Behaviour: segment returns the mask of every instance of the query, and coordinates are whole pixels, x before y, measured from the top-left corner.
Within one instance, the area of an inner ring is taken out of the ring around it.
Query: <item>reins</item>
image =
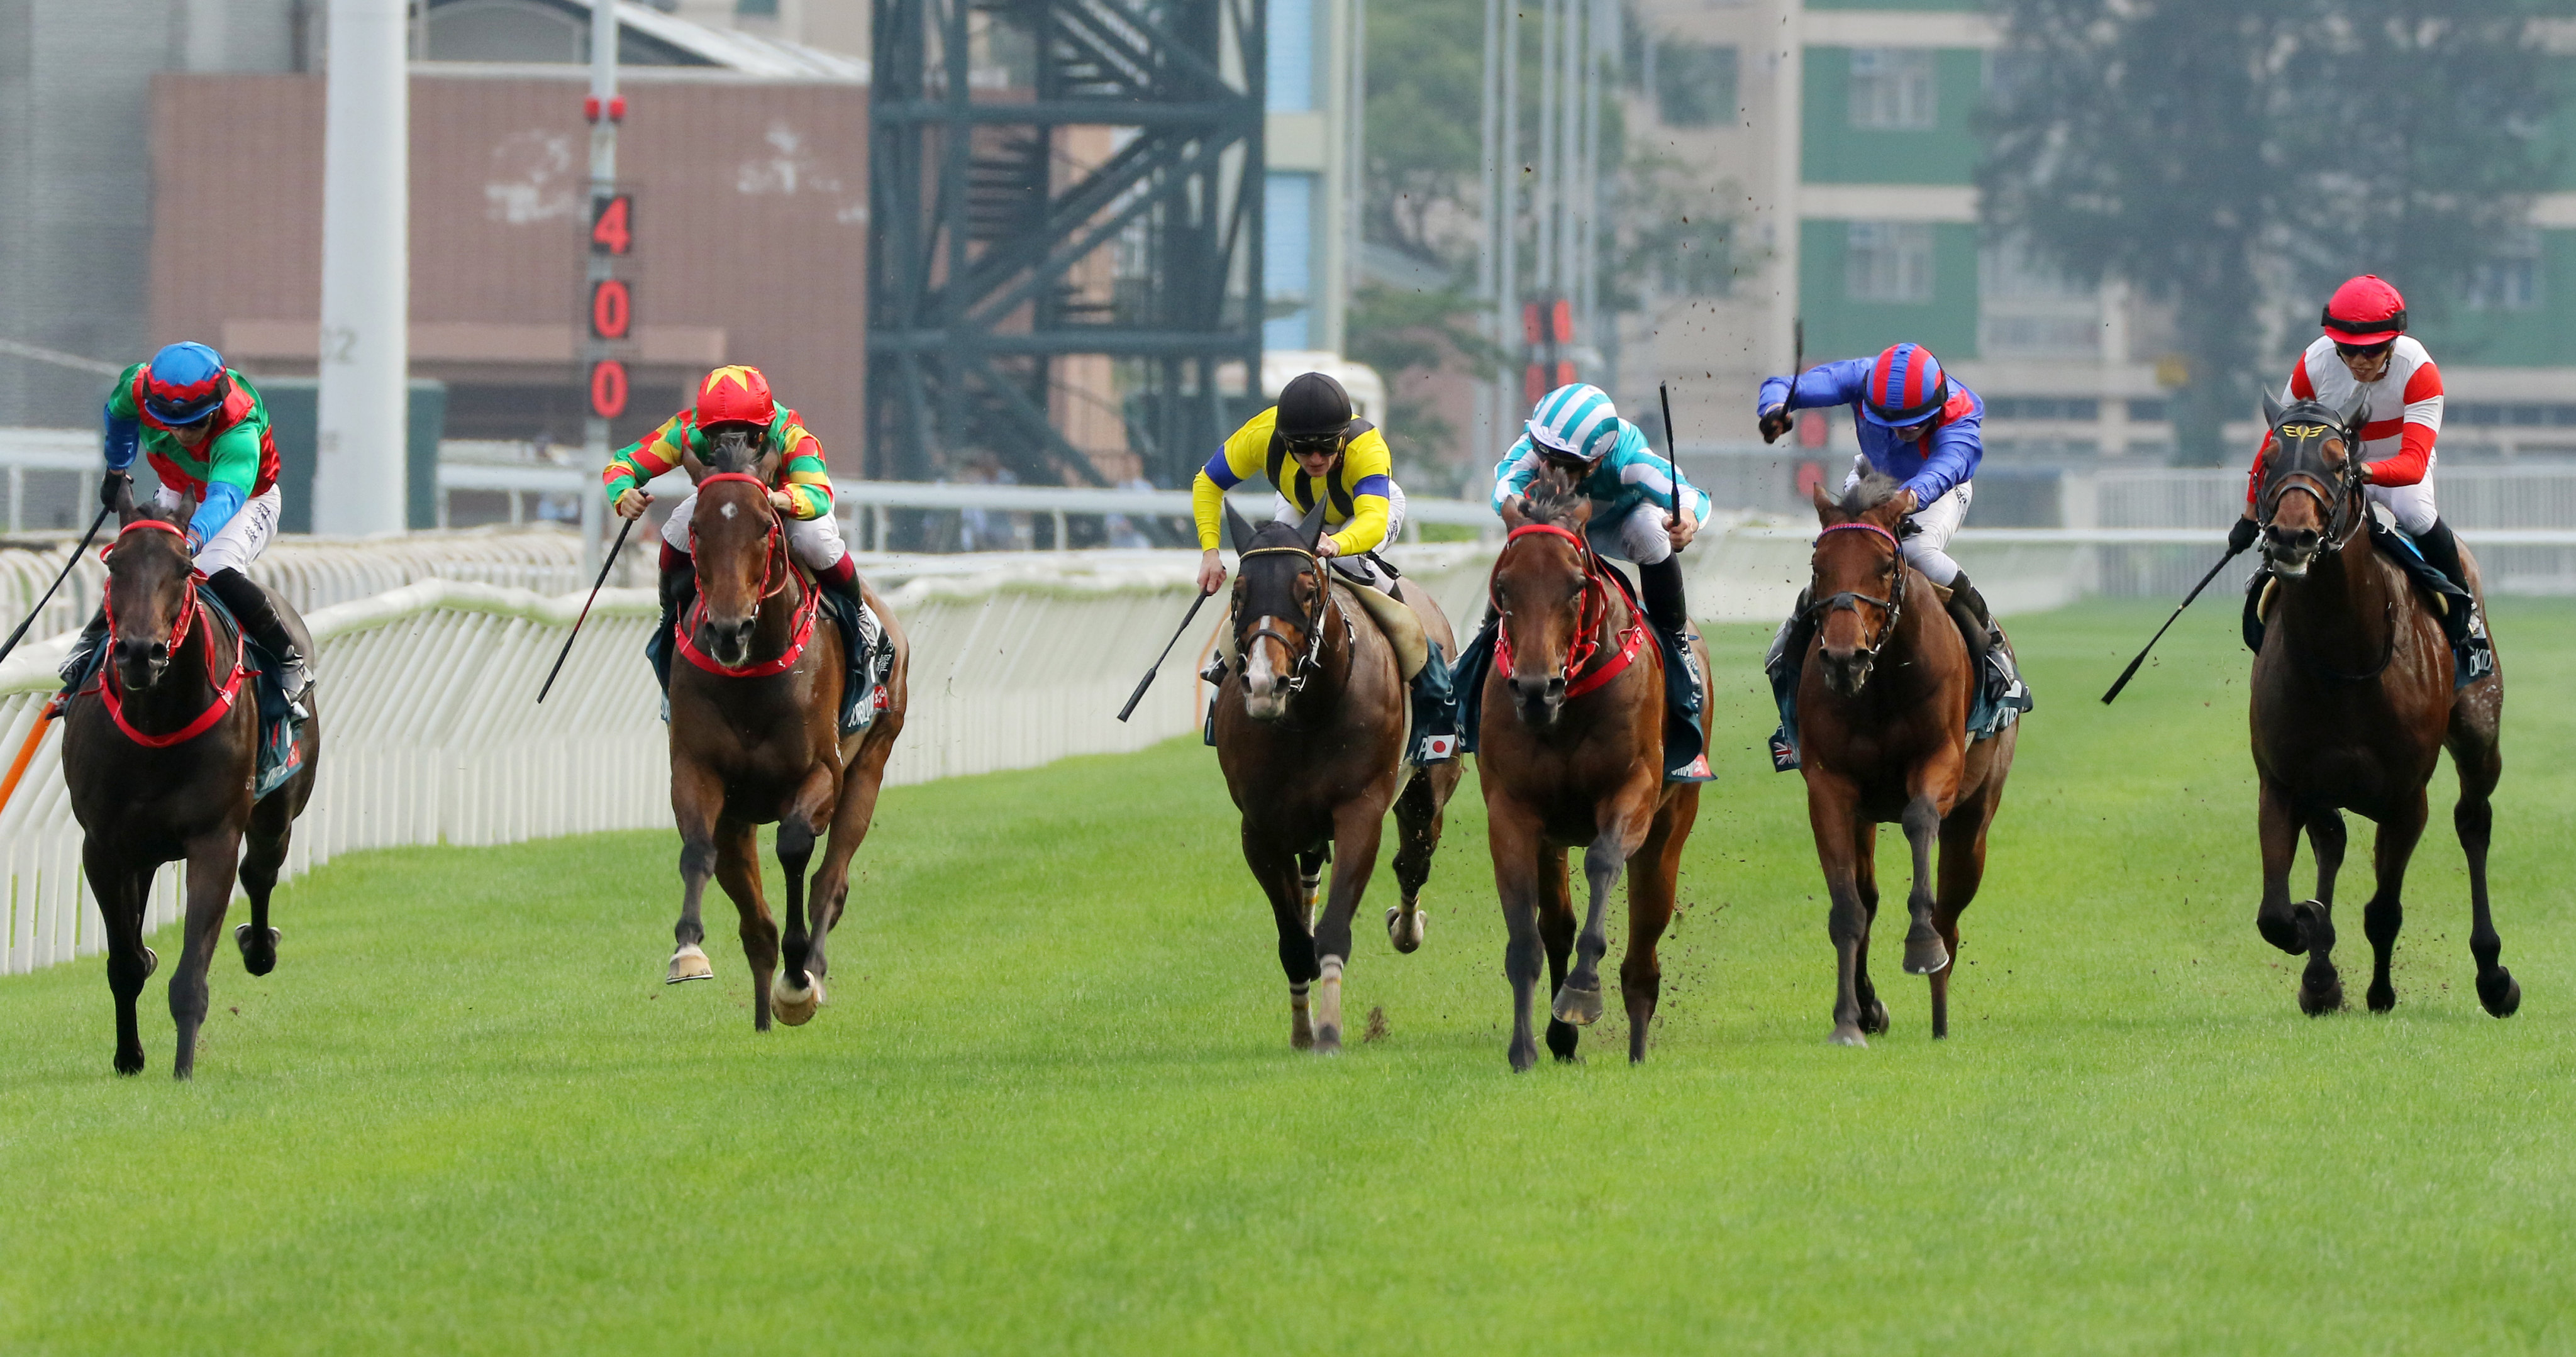
[[[1563,697],[1569,700],[1601,687],[1624,671],[1639,653],[1644,635],[1642,610],[1632,605],[1629,627],[1618,637],[1618,649],[1597,667],[1586,670],[1603,649],[1598,634],[1608,614],[1607,585],[1596,555],[1582,536],[1555,524],[1533,523],[1514,529],[1507,537],[1503,551],[1507,552],[1514,541],[1535,534],[1553,534],[1573,543],[1587,582],[1577,601],[1574,633],[1558,675],[1567,685]],[[1495,640],[1495,665],[1507,673],[1513,664],[1509,626],[1497,626]],[[1501,574],[1501,552],[1489,577],[1489,603],[1499,618],[1509,618],[1510,610],[1502,606],[1494,591],[1494,580]]]
[[[791,639],[779,657],[727,667],[695,645],[693,634],[707,614],[704,586],[700,581],[697,600],[686,623],[674,629],[675,648],[695,666],[704,671],[726,677],[768,677],[784,672],[800,659],[814,633],[820,596],[817,587],[804,588],[798,602]],[[697,484],[702,495],[706,486],[731,481],[753,484],[762,491],[761,507],[767,518],[762,586],[752,609],[756,620],[760,603],[784,591],[794,571],[784,549],[784,523],[766,498],[771,488],[762,478],[743,472],[718,472],[705,477]],[[694,570],[702,567],[703,559],[697,549],[697,521],[693,515],[690,524],[690,553]]]
[[[199,715],[175,733],[156,735],[139,730],[127,718],[116,664],[111,657],[102,661],[98,686],[102,701],[115,727],[130,740],[146,748],[165,749],[193,739],[216,725],[232,709],[246,670],[243,640],[237,629],[231,668],[215,689],[213,701]],[[180,654],[198,613],[206,607],[198,592],[199,577],[192,572],[185,588],[185,599],[166,643],[173,658]],[[139,529],[162,531],[185,539],[183,531],[157,519],[139,519],[121,530],[116,541]],[[109,629],[102,645],[110,644],[116,632],[113,580],[102,592],[102,610]],[[207,676],[211,683],[218,657],[210,620],[199,634],[205,654]],[[103,560],[115,543],[100,552]]]
[[[1901,543],[1893,533],[1873,523],[1853,521],[1824,527],[1815,542],[1819,550],[1826,536],[1839,531],[1867,531],[1884,540],[1891,551],[1887,597],[1881,598],[1850,590],[1842,591],[1811,601],[1807,610],[1820,618],[1825,612],[1847,608],[1857,612],[1857,604],[1866,603],[1883,610],[1883,623],[1878,638],[1866,648],[1867,658],[1873,663],[1892,639],[1901,620],[1903,600],[1903,551]]]

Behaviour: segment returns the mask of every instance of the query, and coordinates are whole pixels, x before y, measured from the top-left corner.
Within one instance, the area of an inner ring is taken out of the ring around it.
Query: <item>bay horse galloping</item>
[[[1947,993],[1959,944],[1958,919],[1981,885],[1988,835],[2009,773],[2020,726],[2006,723],[1991,739],[1969,739],[1970,702],[1980,679],[1961,629],[1932,582],[1905,561],[1898,536],[1903,517],[1897,482],[1872,473],[1838,499],[1820,490],[1814,498],[1822,526],[1813,551],[1808,606],[1820,616],[1797,688],[1799,742],[1811,827],[1829,894],[1828,933],[1838,953],[1838,979],[1831,1041],[1856,1047],[1889,1028],[1889,1015],[1867,972],[1868,947],[1879,899],[1875,870],[1877,825],[1900,823],[1913,855],[1903,969],[1929,977],[1933,1037],[1947,1037]],[[1932,857],[1936,836],[1940,847],[1937,890]]]
[[[279,933],[269,923],[270,896],[288,851],[292,825],[311,797],[321,738],[317,693],[308,687],[302,699],[311,714],[296,735],[301,768],[260,798],[253,795],[261,736],[256,684],[238,628],[208,606],[196,583],[185,531],[172,522],[128,509],[124,528],[106,552],[106,651],[97,679],[66,699],[62,764],[73,810],[84,831],[83,866],[108,932],[108,979],[117,1005],[117,1072],[139,1074],[145,1064],[135,1002],[159,960],[142,935],[152,877],[163,862],[186,861],[184,947],[168,991],[177,1031],[173,1076],[191,1078],[209,998],[209,968],[237,879],[248,892],[252,915],[234,934],[248,973],[265,976],[275,966]],[[315,652],[302,618],[272,593],[271,604],[304,656]]]
[[[2379,1013],[2395,1006],[2390,963],[2403,916],[2401,892],[2408,864],[2428,818],[2427,783],[2447,745],[2461,786],[2453,820],[2469,870],[2473,922],[2469,942],[2481,1005],[2497,1018],[2515,1013],[2521,998],[2491,921],[2486,864],[2492,820],[2490,797],[2500,775],[2501,665],[2473,683],[2455,687],[2454,659],[2441,624],[2400,567],[2374,546],[2353,424],[2360,414],[2302,400],[2284,409],[2267,395],[2264,410],[2274,433],[2257,505],[2277,604],[2254,664],[2250,716],[2252,749],[2260,784],[2260,829],[2264,882],[2257,923],[2263,938],[2290,954],[2308,954],[2297,1001],[2312,1016],[2342,1008],[2343,988],[2332,960],[2332,895],[2346,845],[2344,808],[2376,821],[2376,887],[2362,918],[2375,958],[2367,1005]],[[2293,905],[2287,880],[2303,827],[2317,858],[2317,897]],[[2483,598],[2478,566],[2463,544],[2460,551],[2468,587]]]
[[[1395,646],[1352,591],[1317,554],[1324,510],[1321,500],[1301,523],[1266,522],[1256,531],[1227,505],[1227,526],[1240,554],[1232,608],[1233,656],[1213,699],[1213,734],[1220,767],[1239,812],[1244,858],[1273,907],[1280,961],[1290,986],[1292,1047],[1333,1055],[1343,1044],[1341,985],[1352,948],[1351,921],[1374,871],[1385,817],[1392,807],[1400,834],[1395,866],[1403,903],[1387,913],[1389,936],[1399,952],[1414,952],[1425,936],[1418,896],[1429,875],[1446,805],[1462,774],[1455,758],[1417,767],[1407,758],[1408,689]],[[1454,635],[1438,604],[1417,586],[1398,585],[1427,639],[1454,653]],[[1333,862],[1330,895],[1319,921],[1312,917],[1325,861]]]
[[[1507,931],[1506,973],[1513,990],[1513,1032],[1506,1054],[1516,1072],[1536,1064],[1530,1007],[1544,948],[1553,987],[1547,1045],[1559,1060],[1574,1060],[1580,1032],[1604,1012],[1598,965],[1607,951],[1604,906],[1622,871],[1630,868],[1628,941],[1621,972],[1631,1063],[1643,1061],[1660,991],[1659,941],[1674,913],[1678,864],[1698,810],[1699,783],[1665,779],[1665,722],[1670,719],[1661,651],[1648,634],[1648,621],[1585,538],[1593,501],[1553,464],[1535,475],[1525,495],[1502,506],[1509,535],[1492,568],[1488,597],[1500,620],[1494,662],[1484,682],[1477,766],[1489,816],[1489,843]],[[1578,934],[1571,900],[1567,849],[1581,846],[1590,901]],[[1694,642],[1696,661],[1706,673],[1705,648]]]
[[[890,611],[871,589],[865,596],[894,658],[884,679],[885,707],[863,730],[844,737],[838,725],[848,668],[841,630],[820,615],[818,587],[791,558],[770,488],[778,454],[770,451],[739,464],[721,451],[700,480],[691,525],[698,608],[674,633],[681,662],[671,667],[669,732],[673,806],[683,845],[679,864],[685,892],[667,981],[709,978],[700,906],[711,875],[739,910],[739,935],[751,970],[755,1029],[770,1031],[773,1014],[790,1025],[803,1025],[825,999],[826,938],[844,910],[850,862],[868,832],[888,758],[905,719],[909,645]],[[774,821],[786,893],[785,937],[763,898],[756,826]],[[805,877],[817,842],[829,832],[821,866]]]

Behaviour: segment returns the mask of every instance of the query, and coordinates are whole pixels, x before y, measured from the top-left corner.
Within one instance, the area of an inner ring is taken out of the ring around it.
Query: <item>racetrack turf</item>
[[[1925,989],[1879,948],[1895,1029],[1863,1052],[1826,1045],[1834,969],[1798,781],[1766,771],[1757,628],[1717,629],[1722,767],[1693,838],[1652,1060],[1631,1070],[1616,1001],[1581,1064],[1507,1073],[1502,938],[1471,775],[1438,862],[1426,949],[1398,958],[1374,923],[1393,887],[1382,868],[1347,987],[1354,1025],[1382,1006],[1386,1035],[1331,1061],[1292,1055],[1270,921],[1241,865],[1214,760],[1195,744],[890,792],[840,936],[832,1002],[811,1027],[755,1036],[731,930],[715,927],[716,983],[660,985],[677,890],[670,832],[347,856],[281,894],[282,963],[253,980],[225,948],[197,1080],[174,1085],[163,984],[146,991],[147,1075],[119,1080],[100,960],[0,982],[0,1352],[1673,1352],[2561,1352],[2575,1347],[2576,914],[2567,882],[2576,715],[2550,696],[2576,667],[2576,605],[2508,601],[2496,619],[2510,690],[2494,870],[2499,925],[2526,1003],[2503,1022],[2476,1007],[2447,767],[2413,881],[2394,1015],[2299,1016],[2294,967],[2252,928],[2258,881],[2242,655],[2225,603],[2203,603],[2114,709],[2094,699],[2163,609],[2103,604],[2014,624],[2038,693],[1966,937],[1950,1042],[1928,1041]],[[2356,825],[2341,950],[2356,1004],[2366,975],[2367,825]],[[1902,900],[1902,840],[1887,834],[1882,877]]]

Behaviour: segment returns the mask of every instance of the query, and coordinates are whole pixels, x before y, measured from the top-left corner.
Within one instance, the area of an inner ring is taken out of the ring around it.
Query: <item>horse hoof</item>
[[[1860,1027],[1865,1035],[1883,1035],[1889,1030],[1891,1023],[1890,1015],[1883,1001],[1874,999],[1861,1016]]]
[[[782,971],[772,979],[772,1010],[777,1020],[791,1026],[803,1026],[814,1016],[818,1003],[819,989],[811,986],[800,990],[792,987]]]
[[[1339,1028],[1327,1025],[1317,1029],[1312,1040],[1312,1053],[1318,1056],[1338,1056],[1343,1049]]]
[[[1601,1018],[1604,1012],[1603,994],[1597,982],[1587,987],[1579,987],[1570,979],[1557,991],[1550,1011],[1557,1020],[1579,1027],[1590,1026]]]
[[[243,958],[246,970],[255,977],[273,972],[276,960],[276,947],[282,936],[277,928],[268,928],[265,946],[256,945],[248,923],[236,927],[235,934],[237,946]]]
[[[1516,1038],[1508,1045],[1507,1058],[1511,1069],[1516,1073],[1526,1073],[1537,1064],[1536,1044],[1524,1038]]]
[[[693,944],[680,947],[671,958],[666,976],[666,984],[679,984],[687,981],[713,978],[711,966],[707,956],[699,946]]]
[[[2303,1013],[2310,1016],[2321,1016],[2341,1010],[2345,1005],[2345,996],[2339,979],[2332,979],[2321,989],[2314,989],[2303,980],[2297,995],[2298,1004]]]
[[[2366,989],[2366,1001],[2369,1011],[2376,1013],[2385,1013],[2393,1010],[2397,1001],[2393,986],[2383,981],[2375,981]]]
[[[1551,1053],[1559,1063],[1576,1063],[1578,1059],[1579,1029],[1562,1021],[1551,1020],[1546,1029],[1546,1043]]]
[[[144,1053],[138,1049],[130,1053],[120,1050],[114,1058],[114,1068],[120,1076],[134,1076],[142,1072],[146,1064]]]
[[[1409,954],[1418,950],[1424,939],[1426,928],[1425,913],[1417,908],[1410,917],[1409,928],[1402,909],[1390,907],[1387,912],[1387,929],[1392,944],[1399,953]]]
[[[2518,982],[2514,981],[2507,969],[2499,967],[2489,976],[2481,976],[2477,984],[2481,1004],[2490,1015],[2499,1018],[2513,1015],[2518,1009],[2521,998]]]
[[[1868,1044],[1866,1036],[1857,1023],[1839,1023],[1829,1036],[1829,1042],[1834,1045],[1861,1048],[1866,1048]]]
[[[157,951],[146,945],[143,949],[145,964],[145,978],[148,979],[157,971],[158,961]],[[141,1068],[138,1062],[137,1069]]]
[[[1921,938],[1908,936],[1903,964],[1905,974],[1929,976],[1946,968],[1950,963],[1950,957],[1939,936],[1927,930]]]
[[[2294,915],[2285,911],[2280,913],[2258,912],[2257,921],[2258,931],[2265,941],[2288,955],[2301,955],[2307,948]]]

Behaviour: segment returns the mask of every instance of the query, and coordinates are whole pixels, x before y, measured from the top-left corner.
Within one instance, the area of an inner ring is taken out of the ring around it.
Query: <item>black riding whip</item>
[[[537,702],[543,703],[568,654],[607,575],[622,551],[623,544],[637,519],[630,518],[625,520],[610,551],[604,559],[601,571],[565,644],[542,686]]]
[[[1669,400],[1669,382],[1659,382],[1659,393],[1668,457],[1674,464],[1676,483],[1679,477],[1677,437]],[[1677,482],[1673,494],[1674,503],[1668,514],[1667,523],[1669,528],[1678,526],[1680,498]],[[1676,553],[1683,548],[1675,547]]]
[[[19,642],[89,546],[108,515],[114,511],[113,506],[103,506],[79,544],[67,560],[62,570],[27,616],[0,646],[0,660],[4,660]]]
[[[2112,703],[2139,669],[2154,645],[2205,588],[2239,552],[2231,548],[2189,593],[2165,624],[2160,628],[2100,700],[2106,705]]]
[[[1200,593],[1162,653],[1149,669],[1116,717],[1122,724],[1128,720],[1157,675],[1160,665],[1166,660],[1182,634],[1186,633],[1200,608],[1213,591],[1207,590]]]

